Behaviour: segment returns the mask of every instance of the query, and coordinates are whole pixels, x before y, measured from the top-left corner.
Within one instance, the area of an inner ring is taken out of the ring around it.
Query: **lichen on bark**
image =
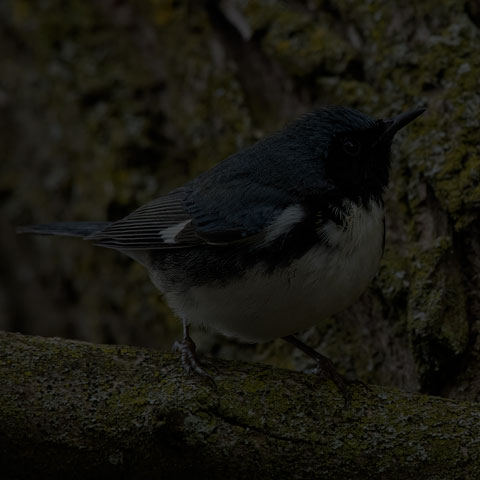
[[[305,478],[346,479],[357,477],[369,479],[403,479],[419,476],[424,479],[452,478],[475,479],[480,471],[479,437],[480,411],[478,404],[459,402],[378,387],[352,387],[353,399],[348,408],[332,383],[319,381],[313,376],[250,363],[215,360],[217,388],[183,372],[178,356],[149,350],[122,346],[94,345],[86,343],[2,333],[0,346],[0,465],[6,478],[103,478],[107,475],[119,475],[129,478],[185,478],[191,474],[199,478]]]

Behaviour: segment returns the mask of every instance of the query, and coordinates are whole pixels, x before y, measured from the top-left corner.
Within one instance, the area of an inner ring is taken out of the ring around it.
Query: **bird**
[[[303,115],[280,130],[233,154],[185,184],[137,209],[122,219],[111,222],[61,222],[25,226],[18,229],[19,233],[59,235],[81,237],[95,245],[120,251],[142,264],[170,307],[183,323],[183,338],[173,344],[186,370],[215,382],[198,357],[190,331],[191,326],[203,327],[248,342],[257,343],[282,338],[315,360],[318,374],[332,380],[343,395],[347,397],[349,381],[336,370],[330,359],[301,341],[296,334],[347,308],[366,290],[379,268],[385,245],[385,221],[383,196],[388,186],[392,140],[396,133],[424,112],[426,108],[415,108],[388,119],[375,119],[353,108],[333,105],[319,108]]]

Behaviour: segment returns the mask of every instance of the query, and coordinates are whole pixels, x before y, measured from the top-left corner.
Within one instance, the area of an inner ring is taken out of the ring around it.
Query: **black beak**
[[[388,135],[392,137],[402,128],[413,121],[419,116],[427,110],[424,108],[419,108],[401,114],[390,120],[383,121],[387,124],[387,129],[384,133],[384,135]]]
[[[424,108],[418,108],[401,114],[397,116],[392,119],[386,120],[382,120],[386,127],[386,129],[381,135],[374,144],[373,147],[377,146],[382,143],[386,141],[391,142],[395,134],[401,129],[405,126],[410,123],[427,110]]]
[[[390,120],[383,120],[383,122],[387,127],[385,131],[381,134],[379,139],[374,143],[374,147],[386,141],[391,142],[396,133],[402,128],[412,122],[426,110],[426,108],[416,108],[415,110],[411,110],[408,112],[402,113],[394,118]]]

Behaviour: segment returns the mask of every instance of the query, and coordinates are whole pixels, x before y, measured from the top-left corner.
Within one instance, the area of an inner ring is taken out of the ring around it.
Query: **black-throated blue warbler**
[[[415,109],[388,120],[375,120],[360,112],[349,108],[334,106],[320,109],[303,116],[282,130],[231,156],[179,188],[141,207],[123,219],[113,222],[73,222],[36,225],[21,228],[20,232],[84,237],[96,245],[116,249],[128,255],[146,267],[153,282],[164,295],[169,305],[183,321],[184,337],[174,346],[181,352],[184,365],[198,374],[209,377],[196,357],[194,343],[189,334],[189,325],[199,325],[251,342],[262,342],[282,337],[315,359],[322,374],[331,378],[345,395],[347,382],[335,369],[329,359],[304,344],[293,335],[346,308],[360,296],[377,272],[384,248],[384,213],[382,196],[388,184],[391,142],[396,132],[422,114],[425,109]]]

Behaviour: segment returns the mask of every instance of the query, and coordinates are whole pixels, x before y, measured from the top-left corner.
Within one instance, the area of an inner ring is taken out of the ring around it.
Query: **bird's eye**
[[[361,149],[361,145],[359,141],[353,138],[348,138],[344,140],[343,145],[343,151],[347,154],[351,156],[355,156],[359,154]]]

